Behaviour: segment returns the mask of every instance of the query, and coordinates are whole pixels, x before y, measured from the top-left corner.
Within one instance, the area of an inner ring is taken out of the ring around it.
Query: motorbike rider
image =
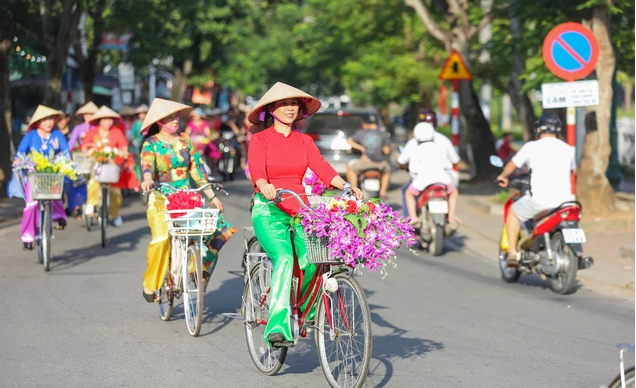
[[[380,191],[379,194],[381,198],[386,198],[388,189],[390,182],[391,167],[387,159],[391,151],[390,146],[390,141],[386,134],[380,131],[374,115],[368,115],[363,118],[362,123],[362,128],[354,133],[348,140],[352,148],[361,152],[362,154],[360,158],[350,161],[347,166],[346,175],[347,179],[354,188],[358,188],[358,176],[366,170],[373,169],[378,169],[381,173]]]
[[[458,163],[460,159],[450,139],[437,131],[437,118],[435,113],[428,109],[423,109],[419,116],[420,122],[431,123],[435,130],[433,134],[433,142],[441,146],[444,150],[446,158],[444,165],[444,170],[449,176],[456,189],[459,185]],[[399,168],[408,170],[412,178],[415,179],[417,175],[411,166],[411,161],[416,154],[419,143],[416,138],[411,138],[405,145],[397,160]],[[405,194],[411,183],[407,182],[402,188],[402,206],[404,215],[408,216]]]
[[[433,125],[428,122],[421,122],[416,125],[414,129],[414,138],[418,143],[413,156],[410,161],[409,166],[416,175],[405,194],[406,206],[408,210],[408,214],[411,219],[410,223],[416,227],[420,227],[421,221],[417,215],[417,198],[423,191],[427,187],[432,184],[439,183],[445,184],[447,188],[449,209],[448,217],[449,221],[449,232],[455,231],[459,225],[456,216],[458,192],[450,177],[444,169],[447,159],[445,147],[434,141],[434,135],[435,131]]]
[[[537,140],[526,143],[514,156],[497,178],[500,186],[505,187],[509,184],[509,177],[517,168],[527,164],[531,171],[531,190],[513,204],[510,209],[506,221],[506,228],[509,246],[507,261],[507,266],[515,268],[518,264],[518,257],[517,244],[519,237],[521,223],[534,218],[540,212],[557,207],[563,203],[574,199],[573,183],[574,179],[575,161],[574,148],[558,138],[561,128],[561,120],[553,113],[544,113],[538,120],[536,126]]]

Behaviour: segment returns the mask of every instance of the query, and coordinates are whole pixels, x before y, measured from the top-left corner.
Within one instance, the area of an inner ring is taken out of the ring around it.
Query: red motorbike
[[[443,243],[446,236],[446,226],[448,223],[448,215],[449,209],[447,187],[441,183],[437,183],[427,186],[418,199],[417,205],[418,211],[418,215],[423,224],[419,229],[419,240],[422,245],[426,244],[429,252],[435,256],[440,256],[443,252]]]
[[[517,267],[507,267],[506,262],[508,250],[508,240],[505,224],[510,208],[514,202],[530,191],[529,175],[523,175],[510,178],[508,187],[517,190],[507,201],[504,207],[503,220],[504,224],[499,247],[499,261],[502,279],[509,283],[516,282],[522,273],[535,273],[550,279],[550,288],[557,294],[570,294],[576,290],[576,277],[578,269],[586,269],[593,266],[594,262],[593,257],[583,257],[582,245],[587,241],[584,230],[579,227],[579,222],[582,216],[582,205],[576,201],[565,202],[553,209],[545,210],[532,219],[522,224],[518,247],[520,254],[520,259]],[[494,165],[500,167],[504,162],[490,161]]]

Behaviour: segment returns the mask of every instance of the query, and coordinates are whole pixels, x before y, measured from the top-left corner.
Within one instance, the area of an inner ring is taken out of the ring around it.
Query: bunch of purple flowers
[[[308,168],[305,174],[303,180],[304,185],[311,188],[311,193],[306,194],[320,195],[324,194],[327,188],[327,187],[318,177],[314,172],[309,169]]]
[[[384,266],[396,256],[396,252],[404,242],[408,247],[417,242],[414,231],[405,218],[377,199],[366,201],[336,197],[327,204],[321,204],[311,209],[301,209],[299,213],[299,219],[305,233],[319,237],[326,237],[330,240],[328,247],[332,257],[350,266],[354,267],[358,264],[368,267],[371,272],[381,268],[384,272]]]

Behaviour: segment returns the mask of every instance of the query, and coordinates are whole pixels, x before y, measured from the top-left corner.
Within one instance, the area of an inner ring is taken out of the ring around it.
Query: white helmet
[[[414,138],[419,142],[425,142],[432,141],[433,139],[435,129],[431,123],[425,122],[419,122],[414,128]]]

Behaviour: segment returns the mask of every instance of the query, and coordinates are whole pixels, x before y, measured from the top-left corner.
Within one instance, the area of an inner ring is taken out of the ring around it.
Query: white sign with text
[[[588,80],[584,81],[551,83],[542,84],[542,105],[544,109],[563,108],[569,107],[590,106],[594,106],[599,104],[599,89],[597,80]]]

